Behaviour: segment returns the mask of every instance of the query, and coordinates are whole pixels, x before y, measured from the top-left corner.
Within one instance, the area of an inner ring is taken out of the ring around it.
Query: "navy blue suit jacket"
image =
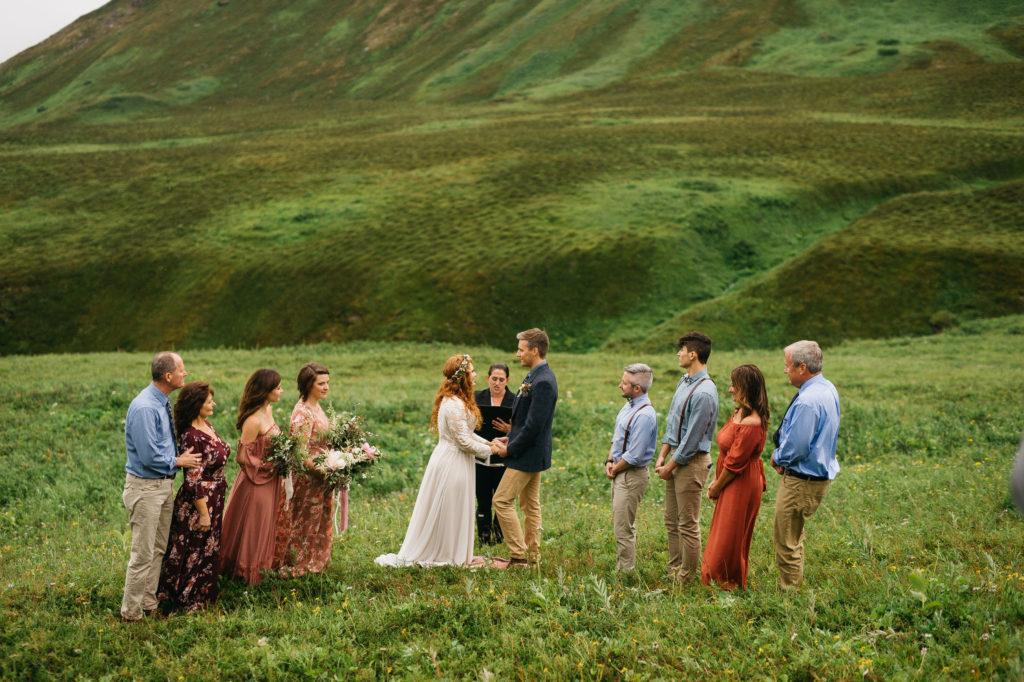
[[[558,392],[555,376],[548,364],[544,363],[530,371],[524,381],[530,387],[517,394],[514,404],[506,456],[504,462],[507,468],[530,472],[546,471],[551,465],[552,441],[552,423]]]

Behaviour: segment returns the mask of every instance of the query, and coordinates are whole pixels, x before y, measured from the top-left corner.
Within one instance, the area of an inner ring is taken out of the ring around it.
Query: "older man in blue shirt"
[[[711,339],[705,334],[694,331],[684,335],[677,341],[679,365],[686,372],[678,383],[667,414],[667,423],[656,465],[656,472],[666,483],[665,518],[668,540],[668,573],[676,582],[687,582],[699,573],[702,546],[699,515],[703,488],[706,483],[711,465],[710,451],[718,416],[718,395],[716,386],[709,376],[706,367],[711,351]]]
[[[821,375],[823,362],[821,349],[815,341],[797,341],[785,349],[785,371],[791,384],[800,390],[791,402],[780,426],[773,436],[776,448],[772,456],[772,465],[781,475],[777,493],[774,523],[774,544],[781,585],[785,589],[799,586],[803,580],[804,554],[803,542],[805,521],[815,512],[840,469],[836,456],[837,437],[840,420],[840,405],[836,387]]]
[[[653,372],[647,364],[635,363],[625,367],[619,388],[626,403],[617,415],[609,455],[605,463],[605,471],[611,483],[613,527],[617,545],[617,570],[627,572],[635,568],[636,531],[635,524],[637,510],[649,483],[648,466],[654,456],[657,440],[657,414],[647,394],[653,381]]]
[[[169,398],[170,393],[182,387],[186,373],[182,359],[175,353],[163,352],[156,355],[151,365],[152,383],[140,392],[129,406],[125,424],[125,438],[127,455],[125,483],[122,498],[129,514],[132,542],[126,575],[121,610],[122,619],[129,622],[141,621],[144,613],[154,613],[157,607],[156,593],[162,560],[167,544],[173,507],[173,480],[179,468],[199,467],[201,456],[190,448],[179,456]]]

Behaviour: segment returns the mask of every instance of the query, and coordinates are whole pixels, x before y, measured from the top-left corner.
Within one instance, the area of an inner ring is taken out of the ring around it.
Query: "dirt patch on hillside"
[[[430,23],[431,19],[444,4],[444,0],[422,0],[414,2],[391,0],[376,16],[364,33],[364,48],[370,50],[393,47],[403,42],[416,30]]]
[[[916,60],[911,64],[909,68],[926,69],[940,69],[966,65],[984,64],[984,60],[981,56],[957,42],[946,40],[933,40],[919,45],[919,49],[932,53]]]
[[[1005,49],[1020,57],[1024,57],[1024,25],[997,25],[989,29],[988,33],[997,39]]]

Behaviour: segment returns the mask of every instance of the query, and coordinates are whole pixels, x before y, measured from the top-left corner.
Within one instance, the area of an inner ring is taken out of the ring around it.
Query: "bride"
[[[497,448],[473,433],[482,419],[474,398],[475,371],[470,355],[456,355],[446,361],[443,372],[445,376],[434,399],[431,427],[440,438],[428,461],[404,541],[398,554],[385,554],[374,559],[378,565],[396,567],[417,565],[424,566],[450,565],[463,566],[483,564],[482,558],[473,562],[474,526],[475,458],[484,459]]]

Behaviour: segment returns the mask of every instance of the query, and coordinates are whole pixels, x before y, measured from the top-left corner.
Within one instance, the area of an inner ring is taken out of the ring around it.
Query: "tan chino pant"
[[[672,478],[666,481],[665,520],[668,537],[668,568],[678,582],[687,582],[699,573],[702,546],[699,518],[703,490],[708,478],[711,462],[710,453],[697,453],[689,463],[673,470]]]
[[[804,550],[803,543],[805,522],[817,510],[832,481],[807,481],[783,474],[780,479],[777,491],[773,531],[776,559],[780,574],[780,583],[783,589],[799,586],[803,582]]]
[[[142,479],[127,473],[122,498],[129,515],[129,520],[132,536],[129,562],[126,573],[121,612],[122,617],[128,620],[137,620],[143,617],[143,612],[157,608],[156,592],[163,558],[166,549],[173,511],[173,479]]]
[[[541,512],[539,495],[540,491],[540,472],[526,472],[507,468],[493,497],[492,504],[512,559],[537,561],[540,551]],[[524,515],[525,535],[515,508],[516,498]]]
[[[611,491],[613,526],[617,547],[617,570],[622,571],[631,571],[635,569],[636,535],[635,523],[638,507],[649,484],[649,470],[645,467],[632,467],[617,474],[611,482]]]

